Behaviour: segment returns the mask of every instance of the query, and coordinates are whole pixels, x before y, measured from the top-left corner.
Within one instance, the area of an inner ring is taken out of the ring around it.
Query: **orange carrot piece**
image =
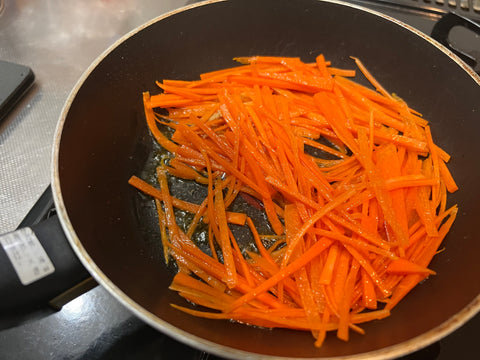
[[[385,185],[387,190],[394,190],[402,188],[424,186],[432,186],[438,183],[434,178],[428,178],[421,174],[412,174],[410,175],[405,175],[395,176],[385,179]]]
[[[319,310],[315,301],[306,269],[303,267],[294,273],[295,278],[299,291],[302,301],[302,306],[305,312],[306,318],[308,323],[312,324],[321,322],[321,316]],[[314,338],[318,338],[318,332],[312,329],[312,334]]]
[[[328,71],[330,75],[334,76],[349,77],[355,77],[356,75],[356,70],[342,69],[332,67],[328,67],[327,70]]]
[[[419,187],[416,192],[417,196],[416,203],[415,203],[418,215],[424,224],[428,235],[431,236],[438,236],[438,232],[437,228],[435,224],[435,212],[429,199],[430,189],[423,187]]]
[[[172,241],[176,241],[179,236],[179,228],[176,222],[173,207],[173,202],[170,193],[167,180],[166,171],[163,166],[159,166],[156,171],[162,197],[162,202],[164,206],[166,227],[168,228]]]
[[[387,273],[406,275],[409,274],[429,274],[434,276],[435,272],[429,269],[403,258],[399,258],[394,260],[390,263],[386,269]]]
[[[456,183],[446,165],[444,161],[442,159],[439,163],[440,173],[445,184],[449,192],[452,193],[458,190],[458,187]]]
[[[320,90],[327,89],[332,85],[326,82],[320,82],[317,84],[310,84],[304,85],[301,83],[301,79],[296,79],[292,77],[273,78],[262,76],[263,77],[252,76],[234,75],[230,77],[229,76],[229,80],[234,83],[252,86],[255,85],[259,85],[266,86],[274,88],[286,89],[300,91],[308,93],[315,93]]]
[[[359,264],[353,260],[347,277],[345,281],[345,286],[342,298],[339,305],[339,326],[337,332],[337,337],[342,340],[348,341],[349,337],[350,311],[351,301],[354,292],[354,288],[357,280],[357,275],[360,268]]]
[[[261,240],[257,230],[251,218],[247,216],[247,224],[252,232],[255,243],[259,252],[263,258],[276,267],[277,265],[269,253],[264,246]]]
[[[440,160],[439,155],[437,151],[437,148],[434,143],[432,137],[431,131],[429,126],[426,126],[425,129],[426,141],[429,148],[430,156],[432,160],[432,164],[433,172],[432,177],[438,182],[432,188],[431,197],[432,195],[432,202],[435,203],[437,202],[439,194],[440,176],[440,166],[439,164]]]
[[[367,308],[370,309],[376,309],[377,307],[377,296],[376,294],[374,285],[371,278],[368,274],[364,269],[361,269],[362,287],[362,305]]]
[[[334,243],[329,249],[328,255],[321,274],[319,281],[319,283],[327,285],[331,283],[332,278],[337,257],[339,250],[339,249],[338,245]]]
[[[223,194],[221,188],[215,185],[214,201],[216,220],[218,224],[220,236],[220,243],[223,255],[224,262],[227,274],[227,284],[230,288],[234,288],[236,286],[237,278],[237,273],[235,267],[232,248],[230,240],[229,232],[226,215],[225,206],[223,199]]]
[[[147,122],[149,128],[152,134],[161,146],[172,153],[175,153],[178,148],[178,145],[174,143],[165,136],[158,128],[156,124],[156,118],[150,103],[150,94],[146,92],[143,95],[144,107],[145,115]]]
[[[393,98],[380,84],[367,69],[364,65],[359,59],[355,57],[351,57],[364,75],[376,89],[378,91],[384,96],[389,99],[393,100]]]
[[[169,241],[166,230],[166,223],[165,214],[162,208],[162,206],[160,200],[156,199],[155,198],[155,202],[157,210],[157,214],[159,222],[160,234],[161,239],[164,253],[165,262],[168,266],[169,261],[168,244]]]

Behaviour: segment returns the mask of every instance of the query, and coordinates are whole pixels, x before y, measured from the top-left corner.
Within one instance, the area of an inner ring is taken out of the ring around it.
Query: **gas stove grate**
[[[404,7],[431,12],[440,15],[450,12],[455,12],[458,14],[476,21],[480,21],[480,0],[370,0],[365,2],[384,4],[392,6]]]
[[[473,10],[475,12],[480,12],[480,0],[435,0],[435,3],[440,6],[445,6],[445,3],[450,8],[454,9],[458,7],[464,10],[469,11]],[[424,0],[425,3],[430,3],[434,1],[428,0]]]

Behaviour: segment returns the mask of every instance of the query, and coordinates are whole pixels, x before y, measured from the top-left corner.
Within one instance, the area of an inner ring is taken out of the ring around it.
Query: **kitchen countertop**
[[[149,20],[174,9],[196,2],[195,0],[141,0],[97,0],[75,1],[51,0],[4,0],[4,7],[0,6],[0,60],[22,64],[32,68],[36,78],[34,85],[14,109],[0,124],[0,234],[14,230],[50,183],[53,138],[58,119],[64,103],[78,78],[97,57],[120,37]]]

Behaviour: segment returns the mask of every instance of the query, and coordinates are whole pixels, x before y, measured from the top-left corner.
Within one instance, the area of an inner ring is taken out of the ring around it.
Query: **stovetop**
[[[162,334],[135,317],[103,288],[90,279],[82,285],[83,294],[74,296],[73,300],[66,302],[60,310],[47,307],[37,309],[28,314],[12,317],[0,316],[0,359],[12,360],[47,359],[93,360],[100,359],[221,359],[215,356],[196,350]],[[480,22],[480,0],[434,0],[370,1],[357,0],[352,2],[387,14],[430,34],[435,22],[446,12],[455,11]],[[480,332],[480,315],[472,319],[455,332],[438,342],[418,352],[405,356],[403,360],[418,360],[473,359],[478,352],[477,342]],[[44,194],[23,221],[22,225],[31,225],[55,212],[50,190],[48,187]],[[480,36],[465,32],[452,32],[450,40],[474,56],[480,59]],[[0,208],[4,205],[0,197]],[[20,116],[18,112],[12,116]]]

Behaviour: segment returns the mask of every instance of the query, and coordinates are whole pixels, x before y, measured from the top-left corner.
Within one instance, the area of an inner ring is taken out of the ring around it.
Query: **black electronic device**
[[[33,72],[28,66],[0,60],[0,121],[12,110],[15,105],[32,85],[35,77]]]

